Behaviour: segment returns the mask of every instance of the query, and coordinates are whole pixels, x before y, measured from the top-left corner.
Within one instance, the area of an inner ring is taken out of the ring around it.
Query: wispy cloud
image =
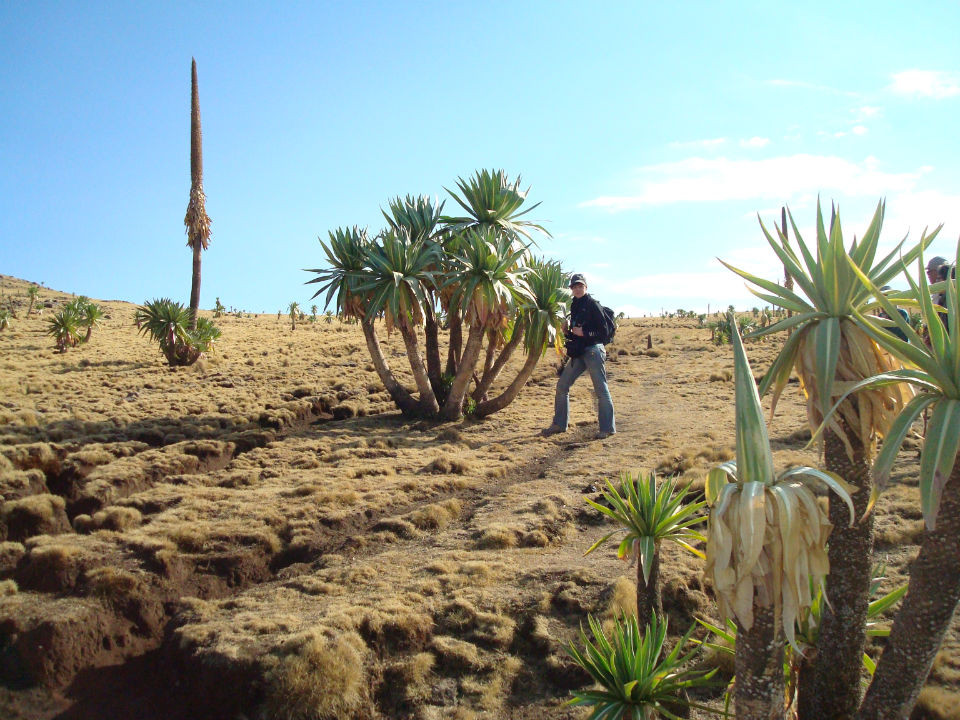
[[[635,188],[620,195],[601,196],[581,203],[580,207],[600,207],[614,212],[664,204],[757,199],[789,200],[801,195],[834,192],[848,196],[881,196],[913,189],[926,168],[921,168],[913,172],[890,173],[881,171],[873,161],[855,162],[835,156],[799,154],[756,160],[694,157],[675,162],[639,167]]]
[[[908,70],[893,74],[889,88],[893,93],[901,95],[925,97],[937,99],[942,99],[960,95],[960,73],[954,72],[918,70]]]
[[[874,106],[868,106],[864,105],[852,111],[857,121],[869,118],[873,118],[879,116],[882,108]]]
[[[862,136],[868,134],[868,129],[866,126],[857,124],[851,130],[852,134],[859,136]]]
[[[727,138],[719,138],[703,139],[687,141],[675,141],[668,143],[668,147],[676,149],[708,148],[721,146],[727,142]]]
[[[768,138],[755,136],[749,139],[742,139],[739,143],[740,147],[747,148],[760,148],[764,147],[770,143],[770,139]]]
[[[777,87],[797,88],[838,95],[853,97],[859,97],[858,93],[820,84],[803,81],[784,79],[780,78],[767,81],[767,84]]]

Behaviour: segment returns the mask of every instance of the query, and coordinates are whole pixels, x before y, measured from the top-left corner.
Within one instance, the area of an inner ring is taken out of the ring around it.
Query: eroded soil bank
[[[583,557],[584,551],[611,527],[583,501],[624,470],[679,474],[699,487],[709,467],[734,455],[732,357],[692,321],[628,320],[607,352],[619,433],[599,442],[589,381],[574,386],[571,432],[544,440],[537,432],[549,422],[556,376],[552,358],[545,358],[517,402],[486,421],[439,424],[406,421],[395,413],[371,366],[358,328],[320,319],[291,331],[288,318],[228,316],[217,351],[194,367],[170,371],[132,324],[133,306],[110,302],[107,321],[88,343],[62,355],[53,351],[41,317],[21,315],[0,337],[0,490],[4,501],[0,526],[0,713],[11,718],[229,718],[244,717],[575,718],[583,712],[562,706],[570,691],[589,682],[563,652],[589,613],[609,618],[632,605],[634,569],[614,559],[614,546]],[[906,451],[897,470],[900,483],[881,499],[877,523],[878,547],[888,566],[885,588],[900,584],[923,530],[915,488],[916,450]],[[714,617],[711,590],[702,583],[700,560],[666,546],[663,564],[664,600],[674,635],[685,631],[695,616]],[[777,465],[815,462],[798,393],[789,392],[770,427]],[[959,703],[960,642],[955,628],[937,662],[921,704],[923,717],[942,717]],[[758,375],[778,349],[772,341],[747,346]],[[383,336],[388,358],[408,384],[402,342]],[[54,306],[67,296],[43,289],[40,298]]]

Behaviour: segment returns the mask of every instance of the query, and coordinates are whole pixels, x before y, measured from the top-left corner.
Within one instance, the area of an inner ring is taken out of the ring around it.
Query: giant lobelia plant
[[[330,267],[307,270],[318,275],[309,283],[322,283],[314,297],[326,291],[327,305],[335,298],[339,314],[360,319],[375,368],[398,407],[406,414],[455,420],[464,412],[469,396],[478,415],[496,412],[515,398],[548,343],[554,340],[566,309],[565,276],[555,267],[531,257],[527,241],[532,230],[543,230],[539,225],[520,218],[532,209],[520,210],[527,195],[502,172],[483,171],[458,183],[461,195],[450,192],[469,215],[462,217],[441,216],[442,207],[425,196],[394,199],[383,214],[389,226],[372,238],[360,229],[331,231],[329,244],[321,241]],[[395,328],[401,334],[416,387],[416,397],[397,382],[379,346],[375,325],[381,319],[389,334]],[[523,341],[528,360],[511,383],[497,396],[488,400],[488,393],[512,353]],[[441,372],[438,318],[446,318],[450,331],[446,372]]]
[[[189,315],[189,329],[197,330],[201,280],[201,251],[208,249],[211,232],[210,229],[211,221],[205,209],[205,196],[203,184],[202,136],[196,61],[192,58],[191,79],[191,187],[184,222],[188,240],[187,245],[192,249],[192,276]]]
[[[891,633],[857,717],[863,720],[909,716],[928,674],[960,599],[960,408],[960,307],[956,277],[935,285],[934,290],[946,290],[946,327],[930,297],[921,255],[919,262],[919,285],[903,264],[901,268],[928,329],[929,345],[899,313],[894,302],[881,292],[876,282],[854,267],[860,279],[906,338],[906,342],[889,333],[877,318],[858,312],[860,324],[875,342],[908,361],[911,367],[879,374],[854,385],[840,399],[838,406],[849,396],[858,397],[863,391],[908,383],[919,391],[894,421],[873,468],[878,494],[888,482],[896,456],[913,423],[926,411],[930,411],[920,462],[921,509],[927,527],[918,556],[911,565],[907,593],[893,623]],[[897,305],[905,303],[904,297],[896,298]]]
[[[713,469],[708,475],[705,492],[710,511],[708,520],[705,575],[712,581],[722,619],[736,621],[738,638],[735,662],[736,677],[735,704],[739,720],[767,720],[784,717],[783,638],[795,646],[795,620],[814,602],[811,587],[819,585],[830,569],[825,545],[832,526],[811,488],[820,482],[834,491],[849,507],[849,521],[852,525],[855,515],[848,485],[835,474],[808,467],[793,467],[776,476],[758,391],[737,329],[731,313],[732,343],[734,348],[736,417],[736,458]]]
[[[869,290],[857,277],[860,272],[878,287],[886,285],[898,272],[903,240],[890,253],[878,260],[877,253],[885,206],[880,202],[862,239],[845,247],[839,214],[832,212],[828,230],[818,201],[815,249],[807,247],[790,213],[797,251],[780,228],[775,240],[761,221],[761,228],[769,244],[797,285],[798,293],[723,263],[753,285],[751,292],[774,307],[794,314],[751,335],[756,338],[786,330],[792,332],[762,381],[759,392],[773,391],[771,414],[793,370],[797,371],[806,400],[810,432],[820,426],[836,398],[856,382],[900,367],[900,362],[877,344],[859,318],[877,304]],[[831,602],[825,610],[820,633],[813,692],[799,699],[801,713],[819,717],[851,716],[860,703],[860,677],[873,550],[873,515],[868,513],[871,483],[870,472],[877,440],[887,434],[896,416],[914,396],[908,386],[889,384],[848,397],[828,422],[823,441],[825,466],[861,491],[853,497],[859,523],[846,528],[844,507],[830,503],[829,518],[835,528],[829,548],[831,574],[827,581],[827,594]],[[904,261],[912,262],[935,237],[939,228],[903,254]]]

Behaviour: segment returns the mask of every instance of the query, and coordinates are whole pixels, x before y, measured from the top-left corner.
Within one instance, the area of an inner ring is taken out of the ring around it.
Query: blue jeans
[[[603,346],[598,344],[586,347],[582,356],[574,358],[570,358],[558,381],[555,400],[555,412],[552,425],[566,430],[569,416],[569,392],[576,379],[585,371],[589,371],[598,401],[598,413],[599,431],[609,433],[615,432],[614,408],[608,386],[605,365],[606,354]]]

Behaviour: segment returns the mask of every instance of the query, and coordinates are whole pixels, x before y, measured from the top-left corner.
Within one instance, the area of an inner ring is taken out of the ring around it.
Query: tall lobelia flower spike
[[[205,209],[205,197],[203,185],[202,138],[196,60],[192,59],[191,140],[191,186],[187,210],[184,221],[188,238],[187,246],[193,250],[193,266],[190,305],[190,329],[196,328],[201,282],[201,251],[208,248],[211,233],[210,229],[211,221]]]

